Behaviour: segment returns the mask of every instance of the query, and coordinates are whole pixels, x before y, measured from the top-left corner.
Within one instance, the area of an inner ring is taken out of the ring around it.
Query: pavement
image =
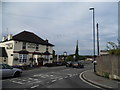
[[[93,71],[94,70],[86,70],[88,71],[84,71],[82,74],[82,78],[89,83],[90,83],[97,86],[101,88],[107,89],[111,89],[120,90],[120,81],[110,79],[100,76],[96,75]]]

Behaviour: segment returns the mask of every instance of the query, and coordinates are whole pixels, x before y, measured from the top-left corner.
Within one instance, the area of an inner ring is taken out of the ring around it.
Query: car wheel
[[[20,72],[15,72],[14,77],[18,77],[22,74]]]

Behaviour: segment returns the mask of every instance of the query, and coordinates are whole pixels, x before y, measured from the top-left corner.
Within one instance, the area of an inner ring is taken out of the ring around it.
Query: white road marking
[[[30,82],[32,81],[28,81],[26,82]]]
[[[24,83],[15,81],[11,81],[14,83],[21,84],[26,84]]]
[[[68,76],[64,77],[67,78],[68,78]]]
[[[41,76],[43,78],[47,78],[45,76]]]
[[[58,72],[52,72],[50,73],[61,74]]]
[[[41,74],[35,74],[37,75],[33,75],[33,77],[38,77],[39,75],[39,77],[43,75]]]
[[[66,74],[70,77],[72,77],[72,74]]]
[[[30,87],[33,88],[40,86],[38,85],[36,85],[34,86]]]
[[[72,77],[72,75],[68,76],[71,77]]]
[[[54,78],[49,78],[52,79],[56,79]]]
[[[60,70],[63,71],[67,71],[71,69],[66,69],[64,70]]]
[[[35,81],[39,79],[34,79]]]
[[[62,80],[64,78],[59,78],[59,80]]]
[[[52,76],[54,75],[49,75]]]
[[[36,77],[40,75],[38,75],[33,75],[33,77]]]
[[[76,74],[73,74],[73,76],[76,76]]]
[[[51,82],[46,82],[49,83]]]
[[[10,81],[17,80],[17,81],[21,81],[23,79],[13,78],[15,79],[11,79]]]
[[[21,80],[24,81],[28,81],[26,80]]]
[[[37,82],[33,82],[26,85],[36,84],[34,83],[40,83],[42,81],[35,81]]]
[[[53,80],[50,82],[55,82],[57,80]]]
[[[50,76],[48,75],[44,75],[48,77]]]
[[[33,80],[33,78],[29,78],[27,79]]]

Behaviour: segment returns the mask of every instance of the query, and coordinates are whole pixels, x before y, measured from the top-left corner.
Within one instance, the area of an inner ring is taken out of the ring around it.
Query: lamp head
[[[94,10],[94,8],[92,7],[90,7],[89,10]]]

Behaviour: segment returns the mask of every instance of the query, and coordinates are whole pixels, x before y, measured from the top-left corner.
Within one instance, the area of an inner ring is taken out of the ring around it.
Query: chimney
[[[12,34],[9,34],[8,36],[8,40],[11,40],[12,38]]]
[[[6,40],[6,36],[3,36],[2,39],[2,41],[5,41]]]
[[[48,43],[48,42],[47,38],[45,41]]]

